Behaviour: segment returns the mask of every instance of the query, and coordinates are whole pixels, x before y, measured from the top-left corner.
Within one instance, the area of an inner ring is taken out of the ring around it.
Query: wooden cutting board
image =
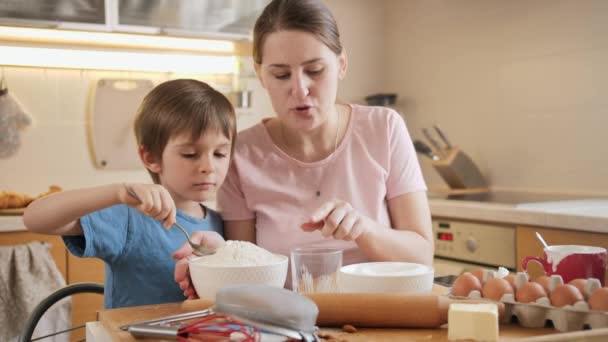
[[[99,79],[93,93],[93,97],[89,120],[90,145],[96,167],[106,169],[139,169],[143,167],[138,157],[133,125],[136,112],[144,97],[154,86],[152,80]]]

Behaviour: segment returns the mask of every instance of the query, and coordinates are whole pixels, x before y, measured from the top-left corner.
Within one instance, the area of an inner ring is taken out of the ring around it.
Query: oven
[[[481,268],[496,270],[500,265],[514,272],[517,268],[516,261],[516,241],[515,237],[516,231],[515,226],[496,223],[486,223],[449,219],[433,218],[433,232],[435,247],[434,268],[436,277],[461,274],[463,272]]]

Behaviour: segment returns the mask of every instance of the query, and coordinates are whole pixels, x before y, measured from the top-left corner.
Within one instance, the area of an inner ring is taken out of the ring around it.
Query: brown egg
[[[549,290],[549,283],[550,277],[546,276],[540,276],[536,278],[533,280],[532,281],[537,283],[541,285],[548,294]]]
[[[469,272],[465,272],[456,279],[452,285],[451,292],[452,295],[465,297],[469,295],[471,291],[476,290],[481,291],[482,286],[478,278]]]
[[[516,275],[512,273],[510,273],[508,274],[508,275],[503,278],[506,280],[507,280],[514,290],[516,287],[515,283]]]
[[[579,290],[575,286],[567,284],[556,286],[550,294],[550,300],[552,305],[557,307],[561,307],[567,305],[572,305],[578,301],[584,300],[583,296]]]
[[[476,277],[477,277],[481,284],[483,284],[483,281],[484,269],[476,269],[469,272],[472,274]]]
[[[608,311],[608,287],[604,287],[595,290],[591,294],[589,298],[588,302],[592,310]]]
[[[585,290],[587,283],[587,279],[578,278],[580,279],[575,279],[570,281],[568,284],[575,286],[583,295],[585,294]]]
[[[534,282],[529,282],[524,284],[515,292],[515,297],[518,302],[524,303],[528,303],[533,302],[542,297],[548,296],[543,287],[539,284]]]
[[[487,281],[484,285],[482,291],[483,297],[497,301],[499,301],[504,294],[513,294],[514,292],[513,288],[506,279],[499,278],[494,278]]]

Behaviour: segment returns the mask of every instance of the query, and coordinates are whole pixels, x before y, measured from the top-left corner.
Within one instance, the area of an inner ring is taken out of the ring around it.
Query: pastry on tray
[[[9,209],[24,208],[37,198],[43,197],[52,193],[62,191],[61,187],[55,185],[51,185],[48,191],[41,193],[35,197],[30,196],[26,194],[10,191],[0,191],[0,209]]]

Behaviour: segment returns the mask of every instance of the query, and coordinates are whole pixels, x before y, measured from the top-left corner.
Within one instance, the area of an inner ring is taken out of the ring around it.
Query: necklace
[[[337,109],[336,111],[337,115],[337,124],[334,142],[334,146],[332,151],[331,154],[331,158],[329,162],[328,163],[332,162],[335,156],[335,153],[337,149],[338,140],[340,125],[341,124],[340,113]],[[322,169],[322,173],[318,184],[317,185],[315,193],[316,197],[320,197],[321,195],[321,188],[323,181],[324,177],[325,169]],[[285,137],[283,126],[284,125],[280,125],[281,136],[286,147],[288,147],[287,141]]]

